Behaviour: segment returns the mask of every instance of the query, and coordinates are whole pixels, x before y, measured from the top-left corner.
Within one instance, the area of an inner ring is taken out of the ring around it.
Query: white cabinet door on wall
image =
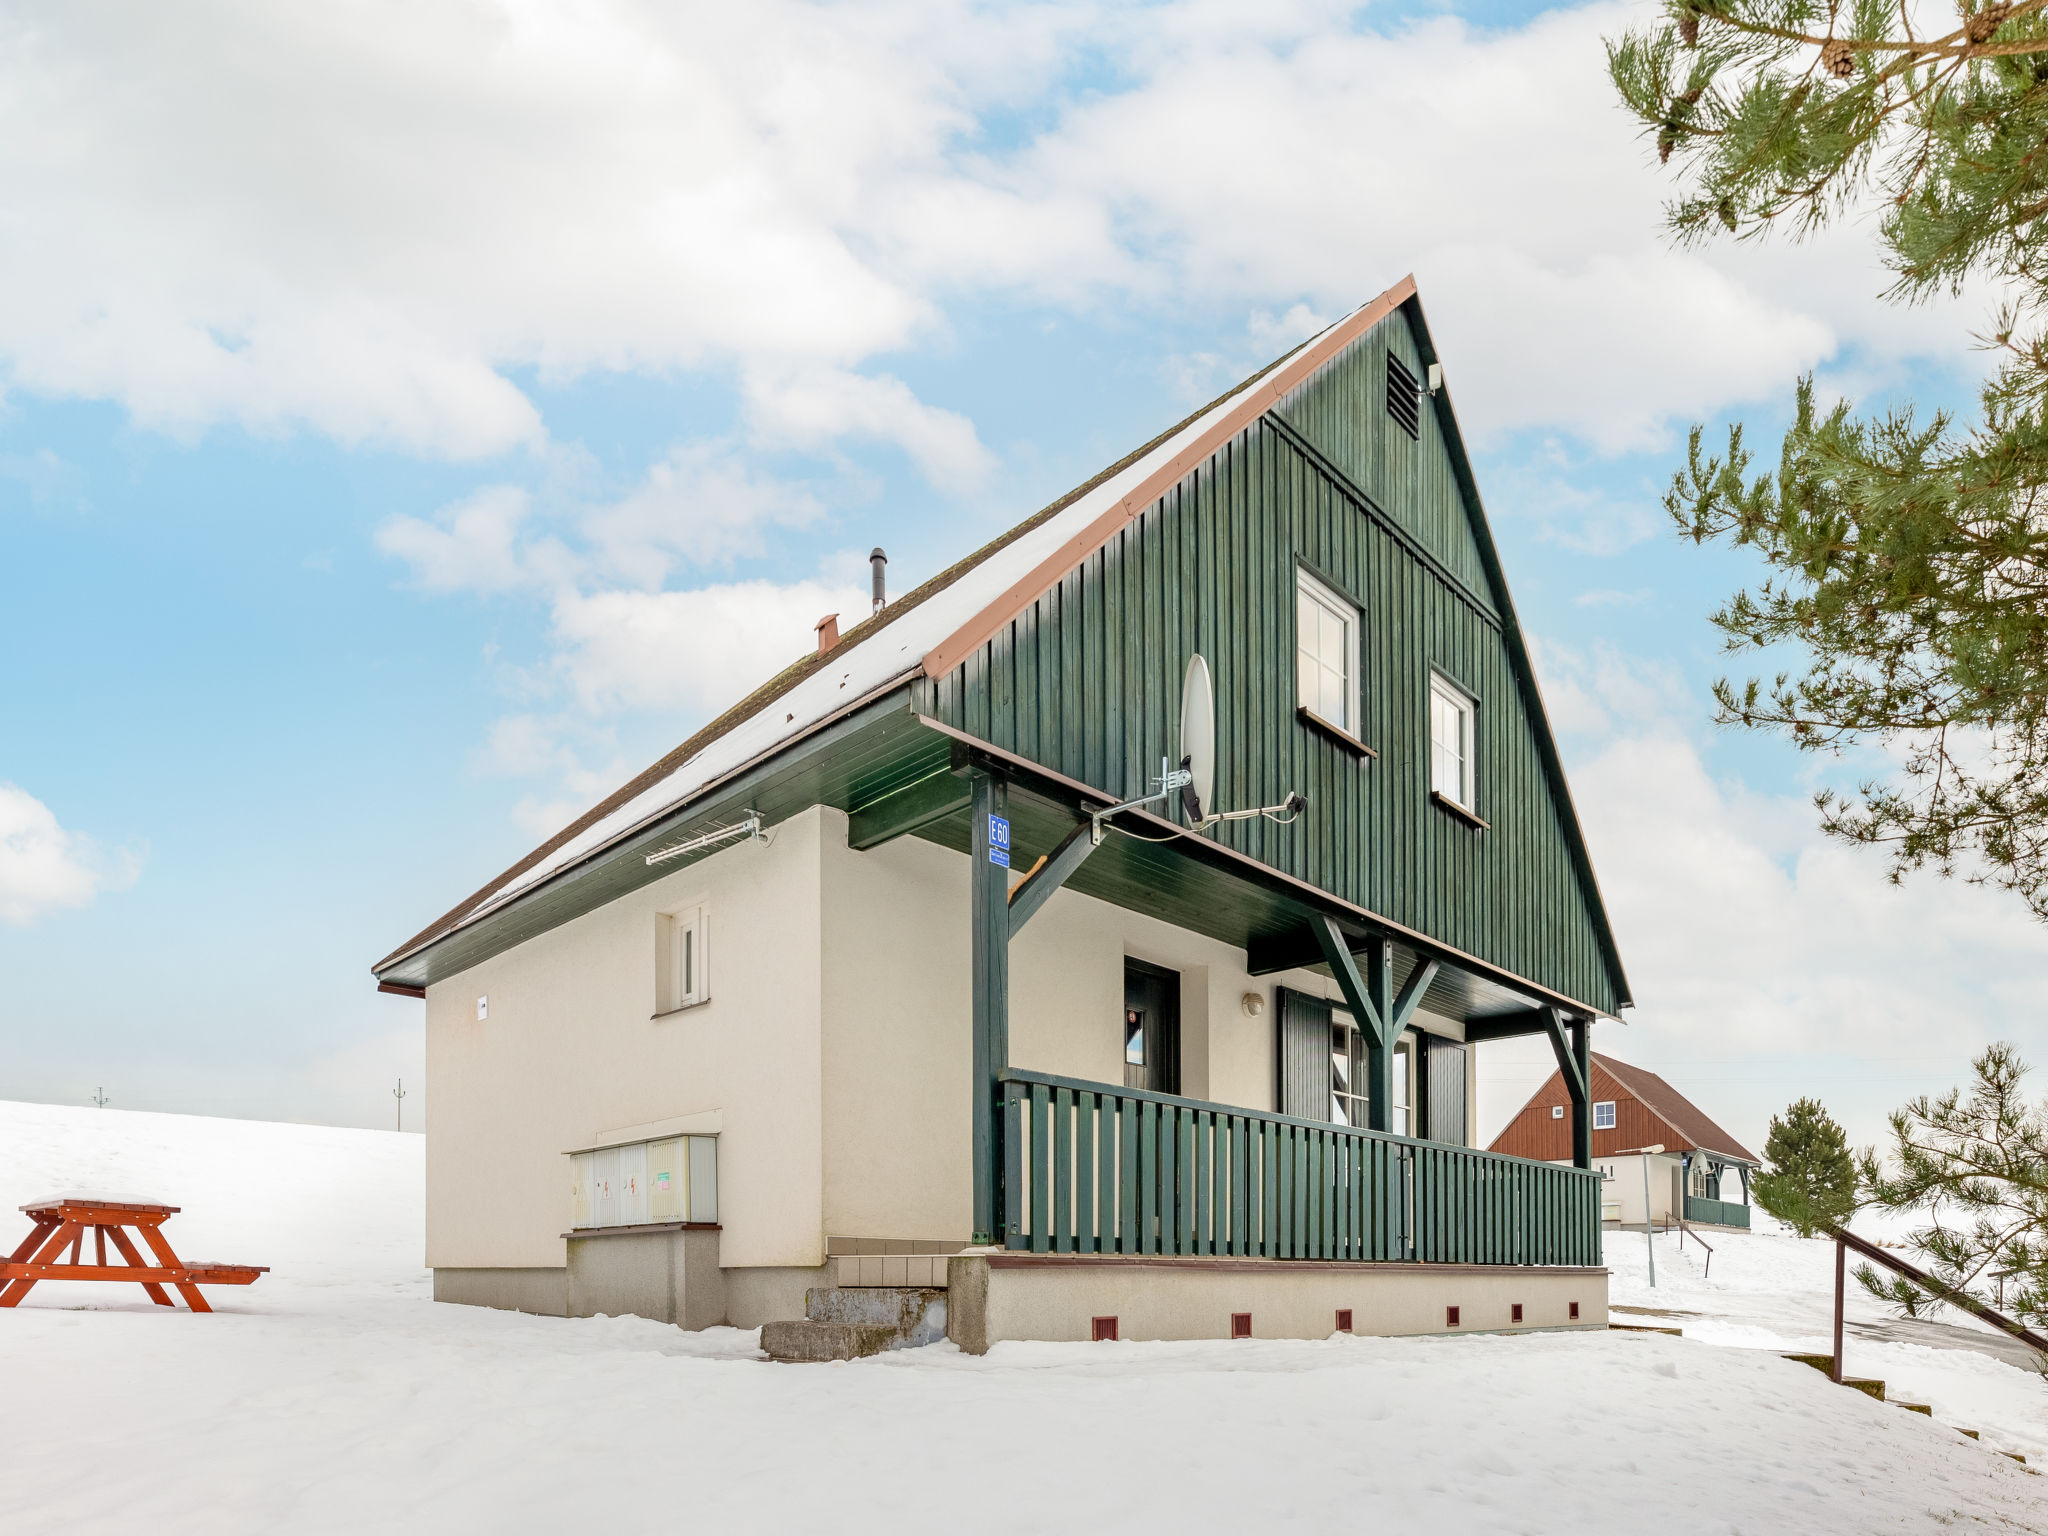
[[[619,1225],[619,1201],[618,1197],[619,1153],[617,1148],[599,1150],[593,1157],[594,1201],[595,1224],[600,1227]]]
[[[580,1229],[687,1222],[714,1223],[718,1220],[718,1139],[714,1136],[684,1136],[569,1154],[572,1180],[572,1228]]]
[[[647,1205],[647,1144],[641,1143],[617,1148],[619,1165],[618,1184],[619,1209],[615,1224],[622,1225],[644,1224],[648,1220]]]

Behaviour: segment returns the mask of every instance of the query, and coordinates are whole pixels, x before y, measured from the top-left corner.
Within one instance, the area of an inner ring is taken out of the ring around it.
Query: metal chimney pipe
[[[876,547],[871,553],[870,559],[872,576],[872,606],[871,613],[879,613],[886,603],[885,579],[885,568],[889,560],[882,548]]]

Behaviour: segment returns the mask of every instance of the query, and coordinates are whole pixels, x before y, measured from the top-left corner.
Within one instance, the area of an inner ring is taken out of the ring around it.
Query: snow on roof
[[[1722,1154],[1760,1167],[1762,1162],[1660,1076],[1603,1054],[1593,1053],[1592,1060],[1696,1149]]]
[[[838,709],[914,674],[937,648],[960,633],[1079,538],[1239,411],[1264,404],[1249,397],[1297,384],[1296,370],[1320,364],[1415,291],[1408,278],[1249,379],[1075,492],[854,629],[819,665],[807,658],[783,674],[796,680],[783,687],[779,678],[700,733],[693,750],[671,755],[372,968],[379,971],[456,929],[469,925],[623,836],[684,804],[705,787],[813,729]],[[1267,378],[1290,357],[1298,360],[1281,377]]]

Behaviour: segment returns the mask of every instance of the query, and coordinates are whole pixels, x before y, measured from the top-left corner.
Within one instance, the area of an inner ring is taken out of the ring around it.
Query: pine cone
[[[2010,5],[1993,5],[1970,17],[1965,24],[1965,35],[1971,44],[1982,44],[1990,40],[2010,12]]]
[[[1855,61],[1853,52],[1847,43],[1837,38],[1826,43],[1822,48],[1820,58],[1822,64],[1829,74],[1838,79],[1848,79],[1855,73]]]
[[[1697,46],[1699,34],[1699,18],[1697,12],[1689,10],[1683,14],[1678,24],[1678,32],[1683,43],[1689,47]]]

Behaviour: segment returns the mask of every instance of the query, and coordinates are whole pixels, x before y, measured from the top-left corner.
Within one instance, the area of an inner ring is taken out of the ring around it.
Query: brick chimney
[[[817,637],[817,654],[822,656],[828,652],[838,643],[839,635],[838,619],[839,615],[835,612],[820,619],[815,626]]]

